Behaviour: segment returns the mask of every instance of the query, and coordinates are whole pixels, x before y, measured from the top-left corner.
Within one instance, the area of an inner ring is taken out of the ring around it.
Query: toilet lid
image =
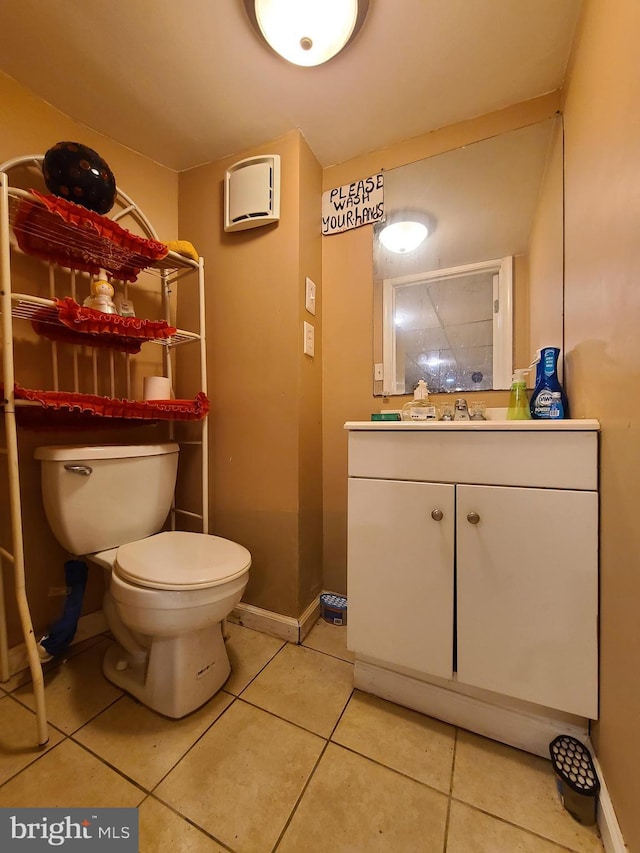
[[[234,579],[247,572],[251,564],[251,556],[248,550],[239,544],[218,536],[180,531],[171,531],[158,534],[118,547],[113,569],[120,578],[140,586],[157,589],[180,590],[189,590],[213,587]]]

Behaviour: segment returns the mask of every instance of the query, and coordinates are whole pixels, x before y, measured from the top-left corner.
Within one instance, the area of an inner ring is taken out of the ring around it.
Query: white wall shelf
[[[61,325],[55,299],[70,296],[77,303],[77,291],[103,268],[123,289],[126,298],[129,283],[135,280],[140,270],[158,277],[159,283],[154,295],[158,302],[157,326],[170,325],[171,289],[177,280],[189,275],[197,277],[198,297],[198,331],[176,330],[172,335],[143,339],[163,346],[162,369],[173,385],[173,348],[186,342],[199,345],[199,393],[195,400],[205,404],[198,416],[200,434],[186,436],[201,456],[201,509],[172,507],[171,526],[175,529],[177,517],[184,517],[208,533],[208,443],[206,351],[203,259],[177,253],[160,243],[151,222],[136,203],[118,187],[114,207],[107,218],[29,188],[42,185],[42,154],[16,157],[0,166],[0,315],[2,334],[2,407],[7,446],[0,448],[0,461],[7,480],[11,520],[11,544],[0,543],[0,562],[13,570],[18,611],[34,689],[38,744],[43,745],[48,741],[43,675],[26,591],[24,538],[17,411],[27,411],[42,404],[21,398],[16,391],[16,369],[21,356],[14,325],[36,320],[47,325]],[[50,340],[52,392],[63,392],[80,398],[98,394],[97,336],[87,333],[76,343]],[[126,402],[132,391],[131,361],[136,355],[101,349],[111,398],[122,388],[118,398]],[[0,572],[0,680],[7,681],[10,676],[5,601]],[[14,266],[20,270],[19,281],[36,282],[33,293],[14,292]],[[168,421],[169,440],[176,440],[174,421]],[[124,229],[120,221],[130,222],[135,231]],[[85,426],[95,429],[95,418]],[[64,351],[64,369],[58,365]],[[41,292],[48,280],[48,295]]]

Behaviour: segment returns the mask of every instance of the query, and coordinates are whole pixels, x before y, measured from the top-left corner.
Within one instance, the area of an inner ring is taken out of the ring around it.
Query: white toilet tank
[[[47,446],[35,448],[35,458],[41,461],[41,477],[42,493],[47,520],[58,542],[72,554],[82,555],[112,548],[149,536],[161,530],[170,509],[176,481],[179,447],[175,442],[149,445]]]

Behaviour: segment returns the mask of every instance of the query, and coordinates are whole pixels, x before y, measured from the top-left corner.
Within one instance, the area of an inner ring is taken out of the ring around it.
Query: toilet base
[[[134,656],[116,642],[108,649],[103,662],[103,674],[111,682],[136,698],[144,705],[168,717],[180,718],[197,709],[210,699],[222,686],[230,674],[230,664],[222,634],[222,623],[216,624],[181,636],[151,638],[147,656]]]

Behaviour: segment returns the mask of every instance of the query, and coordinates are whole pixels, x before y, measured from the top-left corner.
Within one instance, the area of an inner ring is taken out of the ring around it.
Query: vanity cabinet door
[[[348,646],[357,653],[389,663],[445,678],[451,678],[453,665],[454,525],[455,490],[454,485],[360,478],[348,478]]]
[[[597,718],[598,497],[596,492],[483,486],[457,486],[457,667],[459,682],[590,718]]]

